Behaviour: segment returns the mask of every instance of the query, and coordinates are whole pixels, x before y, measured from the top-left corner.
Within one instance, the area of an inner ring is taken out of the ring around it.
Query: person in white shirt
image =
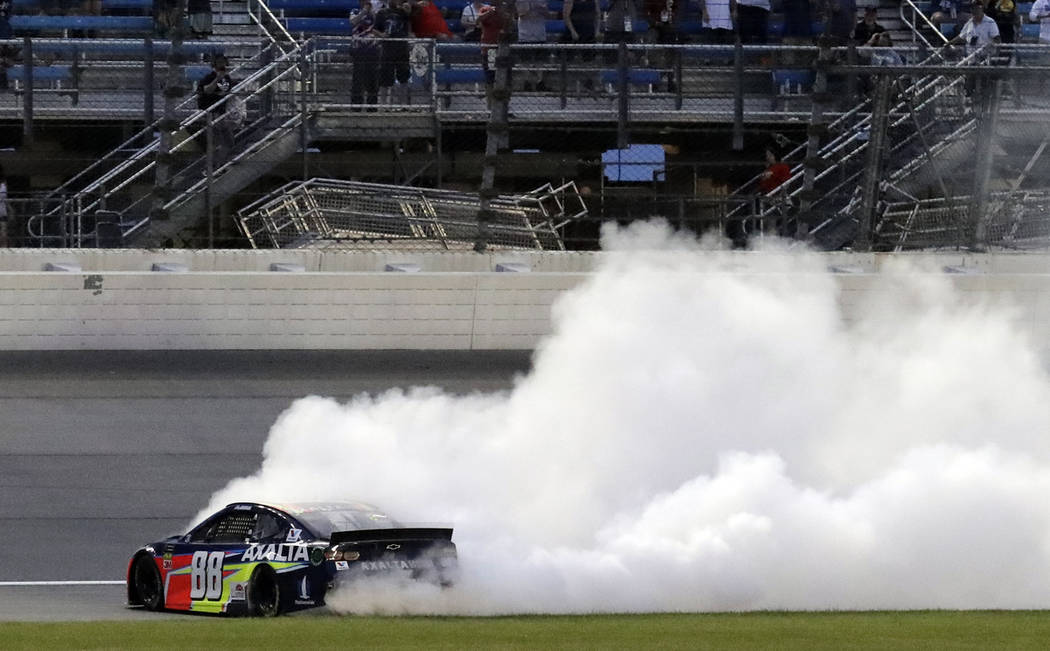
[[[983,48],[992,43],[997,44],[1001,42],[999,29],[995,21],[987,17],[984,10],[984,5],[976,1],[972,6],[972,16],[964,25],[959,35],[951,43],[965,43],[969,51]]]
[[[1033,22],[1039,22],[1039,42],[1042,44],[1050,44],[1050,0],[1036,0],[1031,9],[1029,15],[1029,20]]]
[[[476,41],[480,40],[480,27],[477,23],[478,18],[489,5],[485,4],[480,0],[473,0],[463,8],[460,19],[461,25],[464,31],[464,40],[469,41]]]

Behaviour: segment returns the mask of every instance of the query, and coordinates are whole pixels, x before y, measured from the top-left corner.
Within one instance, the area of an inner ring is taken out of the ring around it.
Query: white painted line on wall
[[[55,581],[0,581],[0,587],[21,587],[44,586],[65,586],[88,585],[124,585],[126,581],[114,580],[92,580],[74,581],[57,580]]]

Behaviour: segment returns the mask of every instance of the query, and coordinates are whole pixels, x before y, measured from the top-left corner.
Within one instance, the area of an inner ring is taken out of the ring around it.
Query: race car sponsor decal
[[[302,534],[302,529],[298,529],[293,527],[289,529],[286,538],[286,542],[292,543],[299,542]]]
[[[171,570],[173,566],[173,562],[171,558],[164,558],[162,561],[162,570]]]
[[[400,560],[378,561],[362,561],[359,565],[365,571],[385,571],[402,569],[407,570],[432,567],[433,563],[428,559],[426,560]]]
[[[244,601],[246,598],[246,583],[242,582],[236,582],[231,584],[230,599],[232,601]]]
[[[252,562],[264,560],[285,562],[310,561],[310,553],[304,544],[294,544],[280,543],[278,544],[254,544],[246,549],[241,558],[241,562]]]
[[[298,598],[303,600],[310,599],[309,586],[308,582],[308,578],[305,574],[300,581]]]
[[[349,563],[346,561],[335,561],[335,569],[338,571],[344,571],[349,569]]]

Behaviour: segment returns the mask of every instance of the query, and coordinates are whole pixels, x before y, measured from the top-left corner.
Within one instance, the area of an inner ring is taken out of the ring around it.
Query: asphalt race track
[[[529,370],[529,352],[372,352],[361,351],[121,352],[0,352],[0,524],[6,539],[0,550],[0,620],[70,620],[157,617],[125,606],[122,582],[129,554],[143,543],[182,531],[214,491],[231,479],[257,470],[268,430],[277,417],[294,399],[313,394],[344,399],[362,392],[374,393],[397,386],[434,385],[456,393],[509,389],[514,376]]]

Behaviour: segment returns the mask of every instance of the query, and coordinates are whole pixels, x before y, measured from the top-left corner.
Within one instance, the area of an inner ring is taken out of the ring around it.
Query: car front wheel
[[[132,574],[134,588],[140,600],[146,609],[152,611],[157,611],[163,609],[163,590],[160,573],[153,558],[146,556],[140,556],[135,562]]]

